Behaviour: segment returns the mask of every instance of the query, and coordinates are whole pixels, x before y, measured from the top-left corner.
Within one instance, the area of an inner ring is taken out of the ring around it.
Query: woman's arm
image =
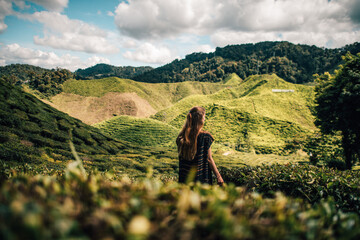
[[[224,182],[220,174],[212,157],[211,146],[208,151],[208,161],[210,165],[210,167],[216,176],[218,184],[221,186],[222,186]]]

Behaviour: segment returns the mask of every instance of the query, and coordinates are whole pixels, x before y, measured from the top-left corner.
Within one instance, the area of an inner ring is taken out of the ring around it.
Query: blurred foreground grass
[[[356,213],[345,213],[338,209],[334,201],[330,198],[323,199],[316,204],[312,205],[301,199],[292,199],[277,191],[272,198],[266,198],[261,194],[230,184],[224,187],[196,184],[184,185],[171,181],[164,181],[157,177],[151,177],[151,173],[145,178],[134,181],[109,172],[105,173],[93,172],[84,173],[78,165],[71,162],[64,171],[45,175],[17,174],[15,169],[7,169],[14,174],[10,179],[2,180],[0,186],[0,239],[7,239],[199,239],[357,239],[360,235],[360,219]]]

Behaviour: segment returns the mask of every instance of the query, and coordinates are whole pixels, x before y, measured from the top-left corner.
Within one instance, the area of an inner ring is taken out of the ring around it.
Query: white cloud
[[[4,20],[6,16],[12,14],[12,6],[11,2],[10,2],[6,0],[0,0],[0,35],[3,32],[7,29],[7,25],[5,24]]]
[[[116,16],[115,15],[113,12],[109,11],[107,13],[108,16],[112,17]]]
[[[118,5],[115,12],[115,23],[122,34],[138,39],[166,39],[188,34],[199,35],[211,34],[215,44],[219,42],[223,45],[233,43],[240,43],[231,38],[226,38],[219,36],[225,32],[229,36],[234,36],[241,41],[287,40],[284,36],[299,36],[303,43],[322,45],[333,43],[332,47],[345,45],[354,39],[359,41],[359,32],[360,14],[356,9],[360,9],[360,5],[358,0],[271,0],[185,0],[181,1],[173,0],[129,0]],[[334,38],[333,35],[343,35],[343,38],[339,37]]]
[[[203,44],[205,45],[199,45],[194,48],[194,50],[193,48],[191,52],[201,52],[205,53],[214,52],[215,50],[215,48],[207,44]]]
[[[26,1],[20,0],[0,0],[0,34],[6,30],[7,26],[4,21],[5,17],[11,15],[15,15],[20,14],[13,10],[13,3],[21,9],[23,9],[30,6],[26,6]],[[68,0],[30,0],[28,1],[42,6],[49,10],[61,12],[64,8],[66,8],[68,4]]]
[[[175,59],[176,57],[172,53],[169,48],[168,48],[164,46],[156,46],[150,43],[144,43],[139,47],[135,50],[131,51],[127,51],[122,55],[127,59],[142,62],[154,64],[162,64],[167,63]]]
[[[220,31],[212,35],[212,41],[216,46],[223,47],[227,45],[237,44],[250,43],[256,42],[260,39],[263,41],[278,41],[282,40],[278,33],[272,32],[248,32],[228,31]]]
[[[60,12],[65,8],[66,8],[68,4],[68,0],[29,0],[29,1],[42,6],[49,10],[53,11],[57,11]]]
[[[70,19],[65,15],[55,12],[41,11],[43,12],[38,12],[26,17],[32,20],[37,20],[45,26],[44,37],[34,36],[34,42],[40,45],[53,47],[53,48],[92,53],[106,53],[110,54],[118,52],[118,48],[109,42],[107,38],[108,33],[97,27],[86,23],[82,21]]]
[[[341,47],[347,44],[351,44],[360,40],[360,31],[348,32],[341,32],[341,31],[333,33],[321,32],[305,32],[297,31],[290,32],[290,31],[282,33],[276,32],[265,32],[261,31],[257,32],[244,32],[226,31],[222,31],[212,35],[212,42],[217,46],[222,47],[233,44],[253,43],[261,41],[288,41],[294,43],[322,46],[329,47]]]
[[[122,47],[127,48],[135,48],[139,46],[139,42],[132,38],[124,37],[123,37],[121,41],[121,43]]]
[[[195,28],[206,14],[204,10],[208,3],[204,0],[185,0],[181,1],[169,0],[130,0],[129,3],[123,2],[118,5],[115,12],[115,22],[121,32],[129,36],[140,39],[169,37],[186,31],[191,27]]]
[[[95,56],[93,56],[84,61],[78,57],[66,54],[59,56],[53,52],[46,52],[22,47],[15,43],[0,48],[0,65],[6,65],[14,63],[20,63],[27,64],[44,67],[49,69],[59,67],[68,69],[73,71],[79,68],[84,68],[92,66],[98,63],[110,63],[110,61],[106,58]]]

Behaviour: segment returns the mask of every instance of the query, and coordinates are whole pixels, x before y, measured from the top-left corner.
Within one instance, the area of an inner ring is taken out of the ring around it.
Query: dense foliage
[[[327,71],[332,72],[341,62],[341,56],[348,51],[352,53],[360,52],[360,43],[355,43],[339,49],[325,49],[314,46],[302,45],[297,45],[287,42],[261,42],[256,44],[251,44],[233,45],[222,48],[217,47],[214,53],[194,53],[186,56],[185,59],[177,60],[158,68],[135,77],[134,80],[146,82],[170,82],[193,81],[202,81],[217,82],[222,81],[230,74],[235,73],[243,79],[251,75],[275,73],[280,77],[287,81],[295,83],[304,83],[313,81],[313,74],[318,73],[320,74]]]
[[[279,191],[290,197],[300,198],[305,200],[312,204],[320,202],[322,199],[330,197],[334,199],[337,208],[341,209],[348,212],[356,212],[360,215],[360,172],[348,170],[346,171],[340,171],[332,168],[324,167],[317,167],[309,165],[297,165],[288,164],[284,165],[276,164],[253,167],[237,168],[219,168],[225,182],[230,182],[239,186],[243,186],[247,187],[249,191],[254,191],[259,192],[268,197],[274,197],[276,192]]]
[[[332,134],[324,134],[319,131],[317,131],[312,134],[308,135],[304,145],[304,149],[309,155],[309,159],[312,164],[315,165],[332,167],[341,170],[346,170],[346,165],[343,156],[343,149],[341,143],[342,138],[340,133]]]
[[[4,67],[0,67],[0,79],[14,85],[20,85],[24,84],[29,86],[33,90],[40,92],[41,96],[45,98],[48,97],[53,96],[61,92],[62,92],[62,84],[67,80],[73,77],[73,74],[68,70],[59,68],[50,70],[45,69],[29,65],[18,64],[14,64]]]
[[[126,177],[113,181],[114,176],[110,175],[104,176],[94,173],[88,175],[77,165],[72,163],[60,177],[41,175],[32,176],[20,174],[6,181],[0,181],[0,238],[5,240],[10,239],[155,239],[355,239],[360,237],[360,217],[353,213],[345,213],[337,209],[335,203],[330,199],[324,200],[313,206],[304,201],[288,198],[280,193],[275,193],[272,199],[266,198],[257,193],[249,193],[243,188],[230,185],[222,188],[196,184],[188,186],[170,182],[165,183],[155,179],[146,179],[132,182]]]
[[[106,64],[97,64],[97,65],[84,69],[79,69],[74,72],[75,78],[78,79],[98,79],[108,77],[116,77],[120,78],[131,79],[138,75],[142,74],[153,69],[152,67],[138,67],[124,66],[120,66],[118,67]]]
[[[41,75],[49,71],[49,70],[39,67],[26,64],[12,64],[10,65],[4,66],[0,66],[0,78],[6,79],[9,83],[19,85],[23,83],[28,82],[30,79],[29,75],[30,73],[34,73],[37,75]]]
[[[317,77],[317,82],[319,83],[315,90],[316,94],[316,101],[317,105],[315,109],[315,114],[317,118],[316,123],[324,133],[332,133],[340,131],[342,136],[342,144],[347,168],[350,169],[360,158],[360,124],[360,112],[359,108],[360,104],[360,53],[353,55],[349,53],[344,57],[345,64],[340,65],[340,69],[336,71],[334,75],[327,73]]]

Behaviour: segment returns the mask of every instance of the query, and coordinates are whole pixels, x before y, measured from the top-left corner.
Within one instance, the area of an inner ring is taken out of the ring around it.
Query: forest
[[[223,80],[231,73],[235,73],[242,79],[255,74],[268,74],[275,73],[280,77],[289,82],[296,83],[304,83],[313,82],[313,74],[321,74],[325,72],[333,72],[342,61],[341,56],[348,52],[355,54],[360,51],[360,43],[356,43],[335,49],[329,49],[306,45],[297,45],[287,42],[262,42],[253,44],[230,45],[222,48],[217,47],[215,52],[211,53],[193,53],[186,56],[185,59],[177,60],[163,66],[144,73],[135,77],[134,80],[144,82],[171,82],[194,81],[219,82]]]
[[[144,73],[153,69],[152,67],[143,67],[121,66],[114,66],[106,64],[97,64],[97,65],[84,69],[79,69],[74,72],[75,78],[78,79],[98,79],[108,77],[115,77],[131,79],[138,75],[140,75]]]
[[[50,70],[30,65],[24,64],[11,64],[11,65],[0,67],[0,79],[13,85],[28,85],[32,89],[36,91],[43,97],[50,97],[62,92],[62,85],[65,81],[74,77],[73,73],[68,70],[59,68]]]

